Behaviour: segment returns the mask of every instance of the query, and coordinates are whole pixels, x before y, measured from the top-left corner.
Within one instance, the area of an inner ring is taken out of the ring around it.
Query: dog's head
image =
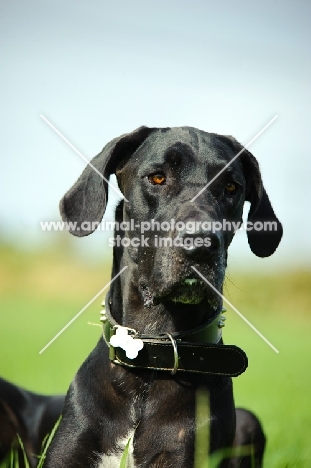
[[[124,135],[108,143],[100,154],[91,161],[93,167],[87,166],[78,180],[61,200],[60,209],[64,221],[76,223],[71,231],[73,235],[82,236],[93,233],[92,224],[100,222],[105,210],[108,193],[107,180],[112,173],[116,173],[120,188],[126,200],[117,207],[117,220],[129,223],[135,229],[120,233],[126,247],[120,249],[123,264],[129,262],[135,266],[134,280],[146,306],[150,306],[165,301],[196,304],[206,300],[212,308],[220,304],[218,298],[196,275],[191,267],[195,266],[217,290],[221,292],[227,257],[227,249],[242,218],[244,201],[250,201],[248,220],[248,240],[251,250],[259,257],[270,256],[276,249],[282,236],[282,227],[273,210],[263,185],[258,164],[253,155],[242,147],[234,138],[205,132],[189,127],[160,129],[141,127],[132,133]]]

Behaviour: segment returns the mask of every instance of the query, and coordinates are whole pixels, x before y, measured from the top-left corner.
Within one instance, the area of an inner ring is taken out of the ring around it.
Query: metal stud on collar
[[[222,315],[221,314],[220,319],[218,323],[218,328],[223,328],[225,326],[226,316]],[[225,313],[226,311],[226,309],[224,308],[222,308],[222,313]]]
[[[102,308],[104,309],[100,311],[100,321],[104,323],[109,319],[107,318],[105,308]]]

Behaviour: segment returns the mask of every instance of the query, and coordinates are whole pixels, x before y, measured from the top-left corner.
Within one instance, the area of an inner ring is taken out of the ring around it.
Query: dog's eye
[[[156,173],[156,174],[149,175],[148,178],[149,182],[154,185],[163,185],[165,183],[166,179],[164,175],[160,173]]]
[[[237,188],[236,184],[232,182],[228,182],[226,185],[226,192],[229,194],[234,194],[236,192]]]

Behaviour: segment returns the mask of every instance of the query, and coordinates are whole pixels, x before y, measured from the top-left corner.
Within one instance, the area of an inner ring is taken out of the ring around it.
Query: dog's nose
[[[214,256],[218,252],[221,245],[221,240],[219,232],[196,231],[198,232],[190,233],[185,231],[178,234],[181,239],[182,247],[186,254],[192,258],[203,259],[208,258]]]

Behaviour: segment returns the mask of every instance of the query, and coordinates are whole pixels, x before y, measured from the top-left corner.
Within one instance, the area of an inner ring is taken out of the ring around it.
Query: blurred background
[[[1,55],[1,139],[0,266],[0,375],[31,390],[44,393],[65,392],[77,369],[100,337],[98,322],[101,299],[96,300],[68,330],[40,356],[39,351],[109,281],[112,252],[107,243],[107,234],[99,232],[79,240],[64,232],[42,232],[39,221],[59,221],[58,202],[85,167],[85,162],[40,118],[41,113],[89,160],[110,140],[141,125],[162,127],[188,125],[207,131],[234,136],[245,145],[277,114],[277,119],[249,148],[259,161],[265,185],[275,210],[284,227],[284,239],[272,258],[258,259],[250,252],[244,232],[237,234],[230,249],[225,295],[280,351],[276,355],[229,307],[225,341],[242,347],[249,355],[249,370],[235,381],[236,404],[253,409],[262,419],[268,439],[267,467],[311,467],[310,343],[311,253],[309,201],[311,197],[309,140],[311,113],[310,74],[311,4],[306,0],[221,1],[177,0],[150,2],[140,0],[42,1],[2,0],[0,5]],[[112,220],[117,197],[111,192],[105,219]]]

